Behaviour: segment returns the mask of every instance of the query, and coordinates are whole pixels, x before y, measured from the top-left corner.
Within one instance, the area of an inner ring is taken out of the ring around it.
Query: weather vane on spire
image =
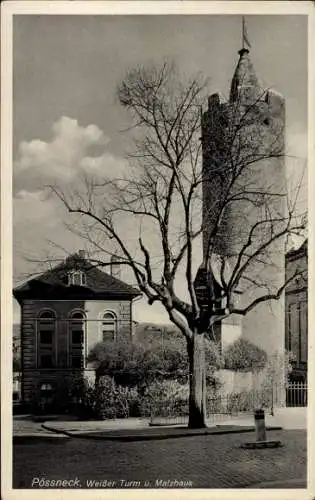
[[[246,28],[245,16],[242,16],[242,49],[246,49],[251,48],[251,45],[248,38],[247,27]]]

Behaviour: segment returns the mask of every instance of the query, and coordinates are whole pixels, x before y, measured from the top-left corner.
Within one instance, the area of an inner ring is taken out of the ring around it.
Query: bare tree
[[[199,76],[184,82],[173,67],[166,63],[160,67],[138,68],[129,72],[117,90],[120,102],[131,114],[133,121],[131,130],[134,148],[130,154],[128,171],[118,179],[87,179],[81,192],[65,192],[61,187],[51,186],[52,190],[62,201],[69,212],[80,217],[85,228],[74,229],[89,241],[98,253],[109,252],[108,241],[114,242],[119,249],[121,263],[129,266],[132,270],[138,286],[151,304],[158,302],[164,305],[170,319],[180,330],[186,339],[190,370],[190,384],[189,427],[205,427],[206,406],[205,365],[205,339],[213,334],[213,325],[231,314],[245,315],[261,302],[279,299],[287,283],[283,282],[275,289],[266,280],[266,274],[257,272],[272,262],[275,245],[291,233],[299,233],[305,227],[295,212],[295,203],[287,197],[285,187],[275,190],[271,180],[258,184],[257,179],[260,163],[283,157],[283,145],[277,140],[267,148],[262,148],[261,129],[255,130],[255,113],[262,96],[246,107],[235,101],[226,119],[221,115],[216,122],[215,143],[210,136],[200,139],[201,112],[206,86]],[[237,234],[228,228],[229,212],[246,219],[246,224],[242,224]],[[239,287],[254,286],[260,293],[246,295],[248,302],[235,300]],[[203,237],[203,261],[196,276],[195,251]],[[178,278],[181,274],[185,276],[186,297],[178,289]],[[204,158],[208,157],[210,166],[206,172],[201,163],[202,148]],[[104,263],[104,257],[95,258],[95,265]],[[132,226],[132,237],[126,230]],[[222,146],[217,142],[222,135]]]

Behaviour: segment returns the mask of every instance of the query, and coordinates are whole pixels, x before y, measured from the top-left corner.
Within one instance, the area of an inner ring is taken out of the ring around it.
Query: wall
[[[86,314],[88,322],[88,350],[94,345],[101,340],[101,318],[105,311],[112,311],[116,316],[118,321],[117,330],[117,340],[128,339],[126,340],[131,340],[132,336],[131,311],[131,301],[126,301],[109,300],[105,301],[86,301],[85,306]]]
[[[84,309],[84,301],[47,301],[25,300],[21,308],[21,352],[23,376],[22,379],[22,396],[25,402],[32,399],[33,392],[37,390],[42,380],[47,384],[56,377],[56,369],[37,369],[37,347],[36,320],[40,312],[45,309],[52,309],[60,319],[66,319],[71,311],[76,308]],[[59,377],[62,377],[61,369],[67,369],[68,362],[67,358],[68,348],[68,335],[67,324],[64,320],[57,323],[57,334],[55,340],[55,353],[58,360]]]
[[[25,300],[21,308],[21,360],[23,373],[22,382],[22,391],[24,402],[32,400],[34,391],[37,391],[41,383],[48,383],[52,382],[61,388],[73,371],[69,366],[68,359],[69,334],[67,318],[74,309],[84,310],[87,318],[87,331],[85,353],[87,355],[91,347],[101,339],[100,319],[105,310],[112,310],[118,317],[118,339],[131,339],[131,301],[79,301],[75,300],[55,301]],[[51,309],[55,311],[58,318],[55,346],[56,359],[58,360],[57,369],[37,369],[37,347],[36,320],[40,311],[45,309]],[[93,373],[87,373],[89,378],[93,379]]]
[[[218,375],[221,383],[222,383],[221,392],[224,394],[236,393],[244,391],[250,391],[254,387],[253,376],[252,372],[237,372],[230,370],[226,370],[224,369],[219,371]]]
[[[242,144],[237,160],[240,165],[254,159],[239,178],[230,195],[246,190],[265,193],[263,202],[256,197],[253,202],[248,195],[232,203],[225,209],[221,225],[214,243],[214,252],[223,255],[233,269],[240,251],[247,241],[249,232],[254,225],[265,218],[267,213],[272,217],[285,216],[286,210],[283,194],[285,194],[285,167],[283,157],[271,158],[275,151],[282,153],[284,147],[285,111],[283,96],[269,90],[253,107],[248,113],[245,124],[238,133],[239,137],[236,142]],[[204,181],[203,186],[204,206],[203,215],[205,227],[203,238],[204,248],[204,260],[208,259],[207,252],[209,234],[215,223],[216,209],[225,193],[231,174],[231,167],[226,154],[233,156],[233,148],[228,154],[229,146],[225,142],[233,130],[234,122],[238,123],[238,116],[245,112],[242,102],[233,103],[224,101],[218,94],[209,97],[209,108],[202,117],[203,161],[203,169]],[[239,303],[242,309],[251,304],[256,298],[271,293],[276,293],[285,282],[285,256],[284,239],[267,247],[269,251],[259,255],[246,270],[246,278],[240,281],[238,288],[241,293]],[[267,302],[258,306],[242,317],[242,336],[261,347],[270,355],[284,350],[285,336],[284,309],[284,297],[279,300]],[[246,252],[253,254],[257,248],[267,240],[269,232],[262,230],[260,226],[253,235],[251,246]],[[222,323],[222,338],[228,339],[230,330]],[[264,155],[264,159],[259,161],[255,159],[257,155]],[[280,223],[276,228],[273,222],[273,230],[280,231]],[[238,335],[235,330],[230,336]]]
[[[218,372],[218,377],[221,383],[220,392],[224,395],[233,393],[248,392],[252,390],[259,391],[263,391],[267,396],[273,392],[275,406],[285,406],[285,390],[283,385],[279,383],[276,376],[274,377],[266,367],[265,369],[253,372],[252,371],[244,372],[235,371],[223,369]],[[279,364],[280,366],[283,360],[279,359]]]
[[[224,319],[221,323],[221,345],[222,349],[224,349],[230,344],[232,344],[242,336],[242,333],[241,324],[230,324],[225,320]]]

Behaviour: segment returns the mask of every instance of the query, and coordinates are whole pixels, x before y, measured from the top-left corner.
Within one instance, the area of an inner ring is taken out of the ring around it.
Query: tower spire
[[[254,101],[263,91],[261,83],[258,79],[249,55],[249,49],[251,46],[247,31],[245,16],[242,16],[242,47],[238,52],[240,57],[231,82],[230,101],[234,102],[240,99],[248,101],[249,99]]]

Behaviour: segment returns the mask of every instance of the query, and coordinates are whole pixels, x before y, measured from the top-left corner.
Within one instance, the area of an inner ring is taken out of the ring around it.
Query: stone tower
[[[242,251],[242,264],[251,256],[251,262],[238,282],[233,300],[241,307],[245,307],[259,296],[274,292],[284,284],[285,258],[284,239],[278,239],[255,258],[255,251],[281,229],[286,211],[286,196],[284,151],[285,139],[285,109],[284,98],[273,90],[263,88],[256,74],[247,49],[243,48],[239,53],[239,59],[231,83],[229,100],[223,99],[220,94],[212,94],[208,100],[208,110],[202,114],[203,184],[203,265],[211,268],[217,281],[221,281],[220,273],[222,257],[225,263],[223,275],[228,280]],[[284,351],[284,297],[279,300],[262,303],[243,316],[232,316],[222,321],[218,328],[223,346],[242,336],[261,347],[269,354]],[[248,242],[250,234],[252,236],[250,246]]]

